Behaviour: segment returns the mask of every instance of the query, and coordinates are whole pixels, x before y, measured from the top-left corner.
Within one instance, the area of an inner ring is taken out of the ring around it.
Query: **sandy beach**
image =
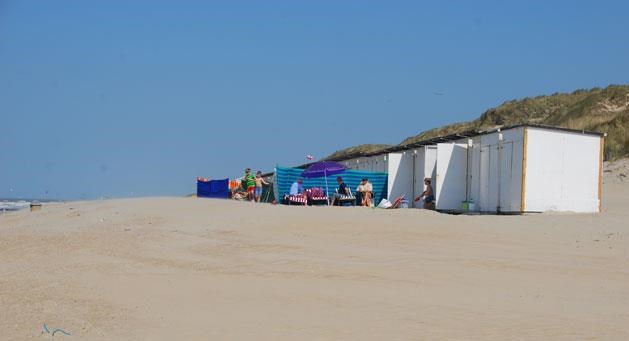
[[[48,206],[37,212],[21,211],[0,215],[0,340],[47,339],[53,335],[41,332],[45,322],[50,330],[60,328],[72,335],[55,334],[56,339],[105,340],[299,340],[540,339],[629,339],[629,180],[618,175],[627,170],[627,162],[609,167],[605,174],[603,214],[545,214],[521,216],[455,216],[420,210],[381,210],[360,208],[292,207],[192,198],[146,198],[62,203]]]

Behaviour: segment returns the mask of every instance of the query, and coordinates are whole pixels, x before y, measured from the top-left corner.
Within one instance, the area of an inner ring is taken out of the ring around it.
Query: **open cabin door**
[[[441,210],[461,210],[462,202],[466,200],[467,154],[467,144],[447,143],[437,144],[436,180],[435,185],[436,209]]]
[[[414,177],[414,186],[413,199],[425,191],[424,179],[429,177],[432,181],[433,190],[435,188],[436,182],[435,178],[436,176],[436,156],[437,158],[436,146],[424,146],[417,150],[415,155],[414,172],[413,179]],[[413,201],[413,207],[423,207],[422,203]]]

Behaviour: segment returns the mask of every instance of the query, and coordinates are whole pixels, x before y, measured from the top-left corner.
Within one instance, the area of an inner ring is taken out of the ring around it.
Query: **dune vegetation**
[[[508,101],[481,114],[479,118],[471,121],[452,124],[422,132],[417,135],[404,139],[399,145],[407,145],[416,142],[440,136],[470,131],[481,131],[498,127],[525,123],[549,125],[582,130],[604,132],[608,133],[605,143],[605,160],[612,160],[627,156],[629,152],[629,85],[611,85],[605,88],[595,88],[587,90],[577,90],[571,93],[559,93]],[[326,158],[337,160],[363,155],[386,149],[389,145],[379,145],[370,144],[352,147],[335,152]]]

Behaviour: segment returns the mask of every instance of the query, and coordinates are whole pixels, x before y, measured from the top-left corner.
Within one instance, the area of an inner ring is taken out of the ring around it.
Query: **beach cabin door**
[[[519,207],[513,205],[514,202],[511,197],[511,189],[513,174],[513,142],[508,142],[501,145],[499,152],[501,153],[500,157],[501,161],[499,172],[500,175],[499,182],[500,207],[502,212],[509,212],[518,211]]]
[[[436,181],[434,187],[436,194],[436,208],[440,210],[462,210],[462,202],[466,200],[467,156],[467,144],[455,143],[443,143],[437,145]]]
[[[480,150],[480,184],[479,199],[478,203],[480,211],[491,211],[489,199],[490,165],[490,146],[482,146]]]
[[[413,198],[421,194],[425,190],[424,179],[427,178],[431,178],[433,182],[433,190],[435,185],[436,171],[436,146],[425,146],[417,150],[414,167],[414,189]],[[413,207],[417,207],[419,208],[423,207],[423,202],[413,202]]]

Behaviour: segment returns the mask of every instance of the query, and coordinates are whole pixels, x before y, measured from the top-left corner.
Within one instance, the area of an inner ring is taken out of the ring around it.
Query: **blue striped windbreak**
[[[330,193],[334,193],[335,189],[337,188],[336,177],[341,176],[346,184],[354,194],[362,178],[368,178],[373,187],[374,195],[374,201],[376,205],[380,202],[382,198],[386,198],[387,192],[387,185],[388,173],[347,170],[340,174],[328,177],[328,186]],[[278,166],[275,168],[274,185],[276,198],[281,198],[290,191],[290,187],[296,180],[304,170],[297,168],[287,168]],[[304,188],[321,187],[325,190],[326,186],[325,180],[322,176],[321,178],[313,178],[309,179],[303,178],[303,184]]]

